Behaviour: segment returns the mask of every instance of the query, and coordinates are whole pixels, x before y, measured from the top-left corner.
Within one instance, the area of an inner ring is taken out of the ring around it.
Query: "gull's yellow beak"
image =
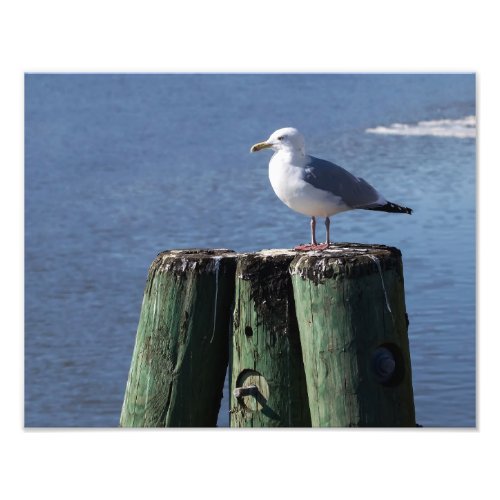
[[[259,151],[263,149],[272,147],[272,144],[267,142],[262,142],[256,144],[251,147],[250,152],[255,152]]]

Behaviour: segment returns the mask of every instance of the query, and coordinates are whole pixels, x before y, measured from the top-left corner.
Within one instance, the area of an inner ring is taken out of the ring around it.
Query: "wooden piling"
[[[230,423],[231,427],[272,427],[276,426],[301,427],[311,426],[298,328],[296,321],[292,286],[289,268],[296,252],[276,250],[239,255],[236,272],[235,305],[233,318],[232,373],[231,382]]]
[[[235,254],[227,250],[173,250],[159,254],[151,265],[146,286],[120,421],[121,427],[162,427],[169,426],[196,427],[215,426],[219,412],[228,359],[230,317],[234,291]]]
[[[377,245],[337,244],[324,251],[297,252],[290,250],[270,250],[254,253],[238,254],[225,250],[188,250],[161,252],[150,267],[120,421],[122,427],[215,426],[221,402],[224,379],[230,353],[230,425],[234,427],[415,426],[415,420],[401,253],[398,249]]]
[[[295,305],[303,356],[312,426],[370,427],[389,426],[416,426],[415,419],[408,338],[401,253],[398,249],[376,245],[336,244],[333,248],[320,252],[298,253],[290,267],[292,277]]]

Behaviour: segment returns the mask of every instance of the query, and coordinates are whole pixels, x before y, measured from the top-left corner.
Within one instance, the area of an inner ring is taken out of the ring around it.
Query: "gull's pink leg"
[[[312,215],[310,224],[311,228],[311,244],[306,244],[297,246],[293,249],[301,251],[318,250],[322,250],[326,249],[329,245],[323,244],[318,245],[315,234],[316,224],[316,219]]]
[[[326,217],[325,221],[326,231],[326,243],[327,247],[330,246],[330,221],[329,217]]]
[[[316,246],[317,244],[315,233],[316,225],[316,220],[314,216],[312,216],[311,219],[311,244],[312,246]]]

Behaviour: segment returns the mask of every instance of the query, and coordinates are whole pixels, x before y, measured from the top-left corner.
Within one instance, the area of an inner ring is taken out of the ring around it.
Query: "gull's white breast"
[[[300,213],[310,216],[316,216],[327,217],[344,211],[352,209],[344,203],[341,198],[327,191],[320,190],[303,180],[304,169],[301,165],[296,165],[292,162],[284,160],[278,152],[271,159],[269,166],[269,178],[272,186],[278,198],[290,208]]]

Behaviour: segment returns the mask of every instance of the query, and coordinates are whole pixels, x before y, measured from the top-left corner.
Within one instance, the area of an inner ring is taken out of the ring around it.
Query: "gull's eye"
[[[281,141],[286,137],[284,136],[279,136],[277,139],[280,141]]]

